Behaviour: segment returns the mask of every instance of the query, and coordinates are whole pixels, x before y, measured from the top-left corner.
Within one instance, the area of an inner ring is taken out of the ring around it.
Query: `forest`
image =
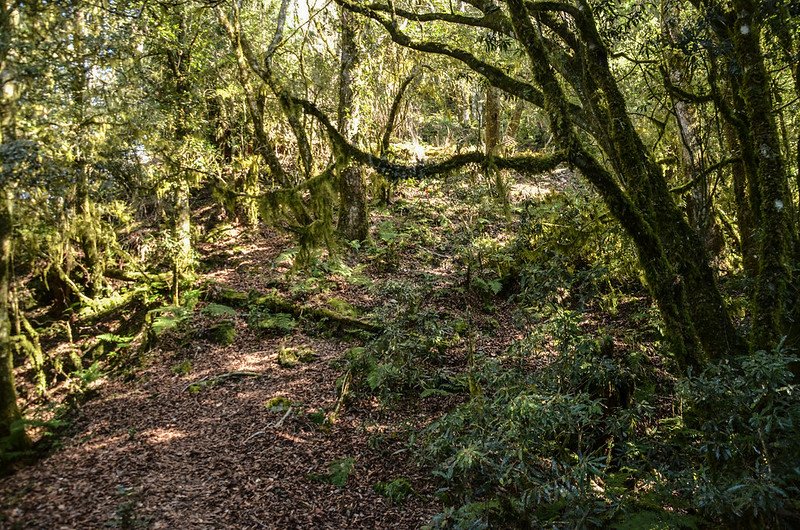
[[[799,528],[800,520],[800,224],[800,2],[781,0],[0,0],[0,528],[237,528],[613,529]]]

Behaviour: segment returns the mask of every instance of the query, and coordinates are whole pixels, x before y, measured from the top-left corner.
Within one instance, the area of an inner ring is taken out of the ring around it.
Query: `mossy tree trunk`
[[[19,427],[19,422],[22,418],[17,401],[17,391],[14,382],[14,350],[11,343],[11,330],[9,288],[11,280],[11,248],[14,232],[13,216],[14,194],[13,175],[0,175],[0,441],[7,451],[21,451],[28,447],[30,443],[24,429]],[[3,83],[3,88],[0,92],[0,144],[15,141],[14,111],[18,95],[9,59],[12,44],[11,39],[17,24],[17,15],[8,0],[0,0],[0,77]]]
[[[758,252],[756,246],[756,241],[752,208],[747,186],[747,174],[744,163],[740,160],[736,160],[732,165],[732,180],[740,247],[744,271],[747,276],[753,278],[758,275]],[[734,130],[730,123],[724,122],[722,126],[726,145],[730,153],[740,159],[743,157],[741,146]]]
[[[485,153],[488,157],[495,156],[500,138],[500,104],[498,90],[487,84],[485,94],[483,118],[484,116],[484,139]]]
[[[0,175],[0,439],[7,450],[13,452],[24,450],[31,444],[25,431],[19,424],[21,415],[18,405],[14,377],[13,349],[11,341],[10,300],[11,262],[13,234],[14,175]],[[9,0],[0,0],[0,79],[4,83],[0,94],[0,145],[15,140],[15,116],[16,102],[19,96],[11,65],[12,37],[18,25],[18,14]],[[0,471],[3,471],[4,463],[0,459]]]
[[[179,303],[180,285],[191,273],[193,266],[193,248],[191,238],[191,185],[188,172],[179,162],[171,168],[173,175],[172,204],[173,274],[172,296],[174,305]],[[187,108],[191,103],[191,81],[189,77],[192,57],[191,53],[192,39],[189,33],[187,16],[181,7],[175,9],[176,29],[176,37],[175,46],[167,51],[168,64],[174,79],[174,103],[175,121],[174,138],[179,151],[184,148],[183,144],[191,132]]]
[[[525,102],[521,99],[517,99],[514,108],[512,112],[507,126],[505,132],[506,149],[503,150],[508,154],[512,153],[516,149],[517,139],[517,135],[521,125],[523,112],[525,108]]]
[[[753,321],[753,334],[752,347],[756,349],[770,349],[777,345],[786,332],[789,306],[789,287],[793,280],[791,261],[796,254],[797,241],[794,200],[790,192],[787,165],[781,150],[781,141],[773,110],[771,80],[761,47],[762,23],[771,13],[771,6],[751,0],[734,0],[714,28],[721,41],[732,43],[733,53],[730,66],[724,70],[741,103],[737,108],[738,114],[729,113],[728,117],[737,132],[742,148],[745,168],[748,172],[749,187],[756,224],[758,271],[752,307]]]
[[[617,173],[602,176],[603,166],[591,156],[574,132],[567,98],[551,67],[545,64],[549,54],[533,25],[526,5],[515,0],[509,3],[512,21],[518,38],[527,48],[529,59],[545,97],[544,108],[548,112],[556,140],[566,149],[576,154],[575,164],[596,187],[637,246],[641,265],[664,319],[677,357],[682,365],[701,365],[709,358],[719,358],[742,347],[743,342],[733,326],[718,288],[703,245],[672,198],[663,173],[635,129],[628,114],[626,102],[609,67],[609,54],[599,34],[589,6],[582,2],[569,13],[575,18],[578,34],[585,45],[576,50],[582,54],[583,79],[592,86],[589,97],[583,98],[584,107],[594,125],[595,133]]]
[[[729,16],[728,38],[732,41],[736,60],[742,73],[740,93],[744,103],[744,112],[751,150],[760,199],[757,205],[760,221],[758,229],[759,268],[753,303],[753,347],[757,349],[769,349],[775,346],[784,334],[789,300],[789,286],[792,282],[792,261],[796,243],[793,197],[790,192],[787,169],[781,150],[780,134],[775,123],[771,94],[770,79],[761,46],[761,23],[769,14],[764,3],[749,0],[735,0],[732,4],[736,16]]]
[[[13,200],[13,193],[9,183],[0,183],[0,237],[0,440],[7,450],[13,452],[24,450],[30,444],[25,431],[19,424],[21,416],[18,406],[13,369],[13,350],[11,342],[11,324],[9,316],[10,306],[9,302],[10,262],[13,228],[12,208]],[[2,469],[2,461],[0,461],[0,469]]]
[[[72,28],[73,53],[72,94],[74,102],[75,124],[74,166],[76,174],[75,197],[75,220],[78,224],[78,241],[83,254],[83,258],[89,277],[84,280],[90,297],[102,293],[104,282],[104,263],[98,243],[98,222],[95,218],[95,214],[90,195],[90,188],[92,140],[87,133],[90,126],[87,122],[89,75],[86,46],[87,33],[84,8],[81,6],[75,10]]]
[[[356,69],[359,59],[356,22],[354,15],[345,9],[340,9],[340,56],[338,118],[338,128],[349,141],[353,141],[358,131],[358,109],[355,101],[354,86]],[[344,153],[340,153],[338,187],[340,203],[337,228],[340,235],[345,241],[364,241],[368,235],[368,226],[366,188],[362,169],[347,158]]]

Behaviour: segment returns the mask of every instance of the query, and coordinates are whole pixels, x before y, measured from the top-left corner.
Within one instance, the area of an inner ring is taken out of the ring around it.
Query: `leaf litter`
[[[403,432],[421,429],[454,403],[453,399],[425,400],[421,405],[385,408],[363,400],[346,405],[332,424],[324,423],[325,412],[334,410],[339,400],[337,384],[343,369],[335,362],[355,343],[308,333],[300,325],[285,336],[264,336],[247,326],[247,316],[210,302],[199,316],[230,318],[237,334],[230,344],[212,344],[199,335],[187,344],[165,338],[148,354],[144,369],[131,382],[108,377],[95,396],[80,406],[72,431],[50,455],[0,481],[0,528],[276,528],[420,528],[442,509],[429,470],[423,468],[406,444]],[[243,292],[264,291],[277,286],[290,295],[298,288],[287,279],[286,267],[273,265],[289,244],[286,238],[266,228],[243,246],[241,237],[200,247],[205,257],[225,256],[224,265],[205,272],[202,282],[214,282]],[[375,269],[367,280],[374,283],[401,277],[412,283],[427,282],[442,293],[461,282],[455,261],[447,256],[448,249],[415,249],[399,260],[403,265],[387,274]],[[337,300],[367,310],[397,301],[382,299],[364,284],[355,285],[332,274],[326,288],[333,291]],[[492,317],[494,332],[478,334],[478,347],[489,355],[504,350],[516,334],[507,307],[499,303]],[[443,293],[424,300],[441,313],[463,315],[464,303]],[[278,363],[280,351],[314,351],[301,363]],[[321,293],[300,290],[298,297],[322,305]],[[452,364],[464,366],[463,352],[455,348]],[[401,493],[386,494],[387,487],[401,490],[403,503],[396,502]],[[418,261],[425,256],[439,258],[431,263]]]

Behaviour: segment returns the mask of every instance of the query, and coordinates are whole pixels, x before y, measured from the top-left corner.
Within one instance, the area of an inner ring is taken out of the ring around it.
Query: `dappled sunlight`
[[[274,434],[277,438],[288,441],[295,444],[306,444],[310,443],[310,440],[294,435],[281,432]]]
[[[251,352],[237,352],[228,357],[227,361],[224,365],[224,370],[231,372],[246,372],[250,371],[264,373],[270,371],[275,365],[278,353],[277,350],[262,350]]]
[[[0,18],[0,272],[0,393],[0,528],[174,529],[662,528],[799,527],[800,394],[797,387],[797,282],[800,88],[796,0],[487,2],[277,0],[248,2],[32,2],[4,0]]]
[[[177,429],[171,428],[153,428],[141,432],[136,435],[146,439],[148,444],[167,444],[186,437],[186,433]]]

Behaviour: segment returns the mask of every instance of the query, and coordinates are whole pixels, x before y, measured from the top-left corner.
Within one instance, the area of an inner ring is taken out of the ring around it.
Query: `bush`
[[[789,367],[799,360],[780,351],[765,352],[729,359],[675,382],[656,378],[656,370],[639,355],[610,355],[603,341],[579,336],[561,344],[562,355],[547,368],[531,375],[496,361],[484,361],[477,375],[485,392],[441,418],[425,431],[421,450],[443,482],[442,492],[448,508],[435,519],[435,525],[451,528],[538,527],[695,528],[700,520],[725,527],[793,527],[800,511],[800,439],[796,435],[800,417],[800,395]]]
[[[437,372],[447,348],[461,339],[456,329],[458,322],[450,323],[438,313],[421,308],[422,298],[421,293],[404,295],[395,306],[385,309],[382,320],[388,323],[385,331],[362,347],[351,348],[346,354],[347,371],[352,374],[354,390],[388,400],[411,394],[419,394],[441,382],[441,378]]]
[[[774,352],[761,351],[715,364],[699,375],[686,378],[679,386],[678,396],[683,405],[683,419],[685,426],[679,440],[689,440],[694,469],[677,471],[674,477],[677,483],[689,484],[683,493],[693,496],[695,507],[712,517],[719,518],[729,524],[740,524],[743,520],[762,527],[787,523],[781,519],[794,512],[796,525],[800,511],[800,438],[797,434],[800,423],[800,391],[790,368],[799,359],[778,350]]]

